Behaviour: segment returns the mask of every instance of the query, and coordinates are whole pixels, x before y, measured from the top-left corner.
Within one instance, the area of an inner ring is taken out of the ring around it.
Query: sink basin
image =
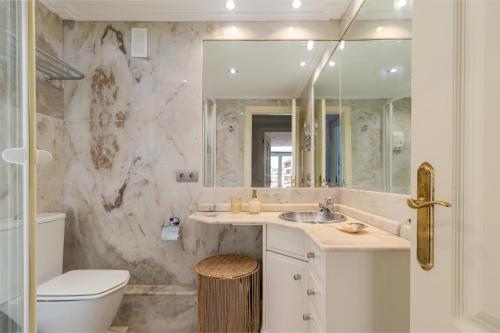
[[[345,221],[347,218],[343,215],[339,213],[333,213],[317,211],[304,211],[300,212],[286,212],[279,215],[280,218],[287,221],[301,223],[313,223],[317,224],[332,223],[337,223]]]

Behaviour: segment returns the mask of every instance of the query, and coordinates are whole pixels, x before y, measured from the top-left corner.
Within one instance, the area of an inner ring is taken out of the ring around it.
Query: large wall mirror
[[[406,194],[410,192],[411,119],[411,0],[366,0],[340,42],[329,41],[205,41],[204,46],[203,106],[204,142],[204,187],[333,187],[340,186],[366,190]]]
[[[312,110],[308,105],[313,101],[310,92],[312,85],[312,78],[324,60],[333,52],[336,42],[328,41],[205,41],[204,47],[203,98],[204,150],[204,185],[219,187],[280,187],[307,186],[305,169],[309,169],[313,162],[309,155],[313,151],[311,122],[307,118]]]

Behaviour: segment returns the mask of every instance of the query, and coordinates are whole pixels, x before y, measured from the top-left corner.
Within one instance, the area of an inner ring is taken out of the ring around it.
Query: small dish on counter
[[[343,222],[338,225],[337,224],[337,229],[345,232],[352,233],[357,233],[367,228],[367,225],[363,224],[364,223],[352,222]]]

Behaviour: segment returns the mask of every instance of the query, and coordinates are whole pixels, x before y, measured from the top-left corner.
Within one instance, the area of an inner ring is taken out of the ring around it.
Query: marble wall
[[[204,39],[254,39],[291,38],[287,28],[291,23],[242,23],[240,29],[232,29],[233,23],[163,23],[79,22],[66,21],[64,25],[64,58],[87,76],[84,80],[65,83],[65,121],[64,154],[68,157],[64,189],[65,210],[68,215],[65,254],[65,269],[80,268],[118,268],[131,270],[133,284],[195,284],[193,267],[197,261],[211,254],[221,252],[238,252],[257,257],[261,256],[261,229],[257,227],[222,227],[202,225],[189,221],[187,217],[195,210],[201,188],[201,183],[176,183],[174,171],[182,169],[202,170],[202,48]],[[307,23],[296,23],[298,34],[293,38],[320,39],[336,39],[338,31],[336,23]],[[130,58],[130,31],[132,27],[148,27],[149,58]],[[164,242],[159,239],[161,225],[170,216],[179,216],[182,222],[182,234],[180,241]]]
[[[65,250],[65,269],[78,268],[115,268],[128,269],[131,273],[131,284],[195,284],[195,276],[193,268],[197,261],[211,254],[222,252],[239,252],[259,258],[261,254],[261,228],[209,227],[188,221],[188,216],[194,211],[201,186],[197,183],[176,183],[175,170],[201,170],[201,104],[202,42],[211,26],[203,23],[140,23],[64,22],[65,59],[87,75],[84,80],[65,83],[65,154],[69,157],[65,180],[65,209],[67,213],[67,240]],[[149,58],[130,58],[130,29],[135,26],[148,28]],[[159,239],[162,224],[170,216],[177,216],[181,218],[182,234],[179,241],[164,242]]]
[[[37,165],[37,212],[64,212],[64,207],[63,197],[64,187],[65,160],[63,155],[64,119],[64,100],[63,83],[59,81],[49,82],[38,76],[37,83],[37,147],[50,152],[54,158],[51,162]],[[41,49],[59,58],[63,58],[63,23],[62,19],[50,11],[42,3],[36,2],[36,46]]]
[[[240,187],[244,185],[244,146],[245,124],[245,108],[248,106],[292,106],[292,99],[248,99],[244,100],[240,99],[216,99],[217,121],[217,137],[216,180],[215,187]]]

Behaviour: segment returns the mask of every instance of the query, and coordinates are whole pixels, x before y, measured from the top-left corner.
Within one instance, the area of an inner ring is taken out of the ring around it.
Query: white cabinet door
[[[307,332],[307,322],[303,320],[303,316],[306,312],[306,262],[272,252],[266,250],[267,260],[267,298],[266,296],[267,306],[266,327],[268,331],[278,333],[303,332]]]

